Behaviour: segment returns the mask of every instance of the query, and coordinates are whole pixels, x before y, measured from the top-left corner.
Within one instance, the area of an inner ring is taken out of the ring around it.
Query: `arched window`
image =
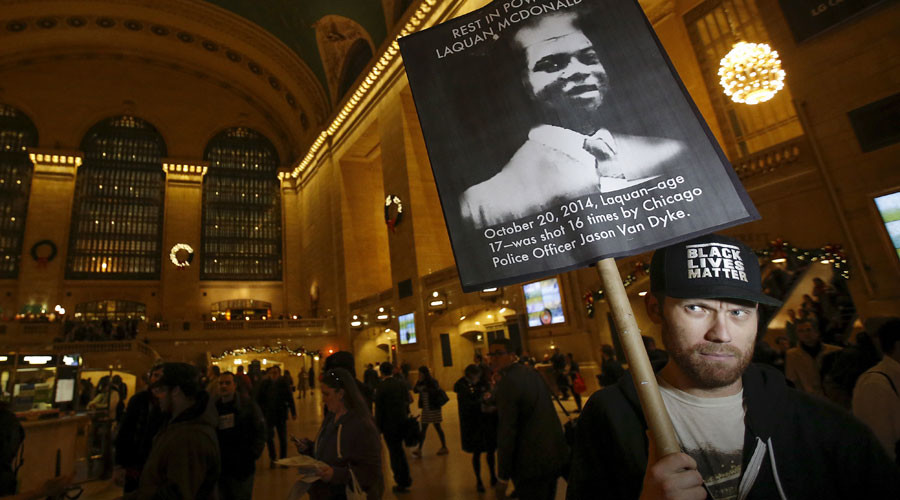
[[[365,39],[357,39],[350,48],[347,53],[338,86],[338,98],[342,97],[348,92],[358,76],[366,68],[373,56],[371,48]]]
[[[15,108],[0,104],[0,278],[17,278],[21,255],[27,209],[33,170],[33,165],[28,156],[27,147],[37,146],[37,130],[29,118]]]
[[[89,130],[81,143],[85,157],[77,176],[66,271],[66,279],[160,279],[162,232],[165,182],[161,159],[166,155],[165,143],[155,128],[141,119],[129,116],[106,119]]]
[[[272,143],[258,132],[247,128],[238,127],[226,130],[215,136],[206,147],[204,159],[210,163],[203,185],[202,261],[201,280],[280,280],[282,271],[282,241],[280,183],[277,177],[278,155]]]

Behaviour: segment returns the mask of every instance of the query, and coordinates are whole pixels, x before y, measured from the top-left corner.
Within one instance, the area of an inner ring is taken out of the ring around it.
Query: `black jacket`
[[[379,430],[386,435],[396,435],[403,433],[403,425],[409,414],[409,405],[411,398],[406,382],[393,376],[382,380],[377,387],[375,394],[375,422]]]
[[[796,499],[900,498],[900,471],[890,461],[868,428],[848,413],[826,402],[787,387],[784,377],[773,367],[752,364],[743,374],[743,384],[746,412],[742,475],[746,475],[754,452],[762,463],[747,499],[782,499],[778,489],[779,483],[786,498]],[[567,492],[567,499],[635,499],[639,497],[648,456],[646,425],[631,377],[627,375],[615,385],[592,394],[578,421],[575,448]]]
[[[263,451],[266,441],[266,422],[258,405],[251,398],[245,398],[237,392],[231,402],[224,402],[220,396],[215,403],[218,417],[217,429],[221,458],[223,476],[229,476],[239,478],[245,478],[255,473],[255,463]]]
[[[152,447],[153,439],[164,422],[164,417],[158,406],[153,400],[153,396],[148,389],[135,394],[129,401],[120,425],[115,442],[115,458],[116,464],[127,468],[141,469],[146,461]]]
[[[292,416],[296,416],[296,410],[289,384],[282,377],[274,381],[267,377],[259,383],[256,400],[262,410],[265,417],[269,425],[274,425],[278,422],[285,421],[289,410]]]
[[[514,363],[502,371],[502,377],[495,389],[498,418],[498,475],[503,479],[519,480],[558,477],[562,472],[566,464],[568,452],[559,418],[555,411],[547,383],[535,369],[519,363]]]

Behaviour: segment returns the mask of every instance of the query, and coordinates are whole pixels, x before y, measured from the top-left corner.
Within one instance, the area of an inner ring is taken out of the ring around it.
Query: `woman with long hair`
[[[420,366],[419,371],[419,377],[413,391],[419,394],[419,401],[418,405],[421,410],[421,435],[418,448],[411,453],[415,456],[421,457],[422,449],[426,436],[428,425],[433,424],[441,442],[441,447],[438,451],[437,455],[445,455],[449,452],[446,446],[445,436],[441,426],[442,418],[441,406],[447,401],[440,402],[440,398],[445,398],[446,394],[441,389],[437,380],[431,376],[430,371],[426,366]]]
[[[309,494],[311,500],[342,500],[346,498],[346,487],[352,483],[351,473],[370,499],[380,499],[383,489],[380,437],[371,414],[361,395],[351,374],[343,368],[335,368],[324,372],[320,386],[327,411],[315,440],[304,439],[296,442],[298,451],[327,464],[319,470],[319,479],[310,487]]]

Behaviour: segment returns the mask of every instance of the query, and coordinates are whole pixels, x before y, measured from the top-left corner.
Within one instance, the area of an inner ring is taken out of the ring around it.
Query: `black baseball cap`
[[[660,249],[653,254],[650,269],[651,292],[675,298],[736,299],[774,306],[781,306],[782,302],[762,293],[760,268],[757,257],[749,247],[735,239],[715,234],[709,234]]]

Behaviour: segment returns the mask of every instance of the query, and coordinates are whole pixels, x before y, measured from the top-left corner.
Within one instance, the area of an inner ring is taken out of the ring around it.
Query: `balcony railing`
[[[808,145],[804,136],[799,136],[741,159],[734,161],[733,166],[739,177],[742,180],[768,173],[805,159],[808,157]]]

